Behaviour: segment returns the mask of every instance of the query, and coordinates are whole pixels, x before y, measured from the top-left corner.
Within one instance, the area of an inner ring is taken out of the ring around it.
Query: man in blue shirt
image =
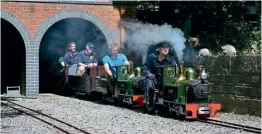
[[[104,68],[108,76],[112,77],[110,78],[116,77],[116,68],[113,67],[115,67],[123,65],[129,65],[129,63],[126,56],[124,54],[118,53],[119,49],[117,44],[114,43],[110,49],[110,51],[108,55],[104,56],[103,60]]]
[[[149,111],[153,109],[152,105],[153,103],[153,97],[154,89],[158,87],[160,82],[161,82],[162,73],[163,73],[161,68],[156,67],[158,66],[169,65],[173,65],[177,66],[175,59],[172,56],[168,55],[169,51],[169,47],[172,45],[168,42],[163,41],[158,44],[158,52],[157,54],[153,53],[150,54],[145,62],[142,67],[142,70],[144,78],[139,83],[140,87],[145,90],[146,94],[147,106]]]
[[[108,95],[110,95],[110,96],[114,94],[114,87],[113,82],[114,84],[114,80],[116,77],[116,69],[115,67],[123,65],[129,65],[129,63],[126,56],[123,54],[118,53],[119,49],[117,44],[116,43],[112,43],[114,44],[110,47],[109,54],[103,57],[103,61],[105,72],[106,70],[107,78],[107,82],[109,86],[109,91]]]
[[[94,45],[90,43],[87,43],[86,45],[86,49],[80,52],[81,57],[82,55],[82,60],[80,64],[79,62],[80,68],[79,66],[79,70],[83,76],[83,74],[87,75],[90,75],[90,69],[97,66],[98,62],[96,58],[96,56],[95,52],[93,52]]]

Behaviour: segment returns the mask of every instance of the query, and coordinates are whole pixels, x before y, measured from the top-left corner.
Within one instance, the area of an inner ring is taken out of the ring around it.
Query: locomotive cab
[[[108,88],[111,88],[113,98],[117,99],[120,104],[125,104],[129,106],[133,106],[138,107],[143,106],[144,95],[142,91],[137,87],[137,78],[138,80],[141,75],[139,74],[139,70],[140,69],[136,68],[136,75],[133,70],[133,66],[132,62],[128,61],[132,64],[128,65],[123,65],[115,67],[116,71],[116,78],[112,81],[107,80],[108,84]]]
[[[182,83],[180,83],[178,82],[184,79],[182,75],[180,75],[181,70],[178,66],[172,65],[165,65],[161,66],[157,66],[158,69],[159,67],[162,71],[161,77],[157,87],[155,88],[158,88],[154,90],[154,102],[155,112],[158,112],[158,109],[165,109],[165,110],[168,114],[172,114],[172,116],[174,112],[177,115],[184,115],[184,113],[185,105],[184,107],[185,101],[185,85]]]

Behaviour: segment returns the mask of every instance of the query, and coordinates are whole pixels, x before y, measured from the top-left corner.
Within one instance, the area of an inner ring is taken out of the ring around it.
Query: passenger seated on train
[[[64,66],[65,68],[64,57],[60,57],[59,60],[59,62],[63,68]]]
[[[162,70],[161,69],[156,67],[156,66],[171,65],[175,65],[177,66],[175,59],[172,56],[168,55],[169,51],[169,47],[172,45],[169,43],[164,41],[160,43],[159,43],[157,47],[158,47],[158,52],[156,53],[152,53],[148,56],[146,61],[145,62],[142,67],[142,73],[144,78],[140,80],[142,81],[139,82],[140,89],[141,88],[145,90],[147,99],[146,104],[148,108],[148,110],[152,110],[153,109],[152,105],[153,101],[153,97],[154,89],[157,88],[158,88],[160,80],[162,74]]]
[[[109,85],[110,91],[111,93],[113,90],[113,81],[116,77],[116,69],[115,67],[123,65],[129,65],[129,63],[126,56],[123,54],[117,52],[119,52],[119,48],[117,44],[115,43],[113,43],[109,50],[109,54],[107,54],[107,55],[103,57],[103,62],[105,71],[107,75],[107,81]]]
[[[61,56],[58,61],[59,61],[59,62],[62,67],[62,68],[59,73],[64,73],[66,65],[65,64],[65,60],[64,59],[70,52],[69,53],[69,48],[67,48],[67,51],[64,56]]]
[[[93,53],[94,45],[90,43],[87,43],[86,45],[86,49],[80,52],[81,57],[82,55],[82,60],[80,64],[79,62],[80,67],[79,65],[79,70],[82,76],[83,75],[90,75],[90,69],[97,66],[98,62],[96,58],[96,55],[94,51]]]
[[[64,60],[65,65],[66,67],[70,67],[71,69],[69,70],[76,70],[72,73],[77,73],[75,74],[79,76],[81,75],[81,71],[80,73],[78,66],[79,68],[79,63],[81,63],[82,59],[82,58],[79,52],[76,51],[76,43],[72,42],[70,43],[69,44],[69,53],[65,55]]]
[[[62,67],[62,69],[58,72],[60,73],[64,73],[65,69],[64,57],[62,57],[64,56],[60,57],[58,61],[59,61],[59,62]]]

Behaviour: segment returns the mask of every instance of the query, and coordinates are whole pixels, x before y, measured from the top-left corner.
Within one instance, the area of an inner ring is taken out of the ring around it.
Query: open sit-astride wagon
[[[198,68],[194,68],[189,66],[159,66],[163,72],[157,87],[154,91],[153,112],[156,113],[160,112],[162,113],[166,113],[170,115],[181,116],[189,119],[203,117],[216,117],[216,112],[221,110],[221,104],[213,102],[211,98],[211,89],[210,84],[207,80],[208,76],[203,66],[199,66]],[[74,92],[83,93],[96,97],[97,93],[103,96],[102,98],[111,102],[123,104],[135,107],[145,107],[146,112],[149,112],[145,103],[145,98],[146,99],[144,90],[140,88],[139,83],[140,79],[144,79],[141,75],[141,68],[137,66],[134,70],[132,66],[125,65],[116,67],[117,73],[116,78],[112,80],[107,78],[104,68],[101,66],[95,67],[90,70],[90,76],[75,76],[76,66],[71,66],[67,68],[65,72],[66,82],[66,89],[73,89]]]

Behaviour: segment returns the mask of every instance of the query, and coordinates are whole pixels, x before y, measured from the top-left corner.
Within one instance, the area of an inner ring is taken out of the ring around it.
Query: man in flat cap
[[[157,68],[157,66],[170,65],[177,65],[175,60],[172,56],[168,55],[171,44],[169,42],[163,41],[158,44],[158,52],[156,53],[152,53],[148,56],[146,61],[145,62],[142,67],[142,70],[144,78],[139,83],[139,84],[143,90],[144,89],[146,93],[146,97],[147,103],[146,101],[147,110],[149,111],[153,110],[153,99],[154,89],[158,88],[161,76],[162,78],[162,70],[161,68]]]
[[[92,43],[87,43],[86,46],[85,50],[81,51],[80,54],[82,57],[82,63],[81,61],[79,69],[81,73],[81,75],[90,75],[90,68],[96,67],[98,63],[95,52],[93,52],[94,46]]]

